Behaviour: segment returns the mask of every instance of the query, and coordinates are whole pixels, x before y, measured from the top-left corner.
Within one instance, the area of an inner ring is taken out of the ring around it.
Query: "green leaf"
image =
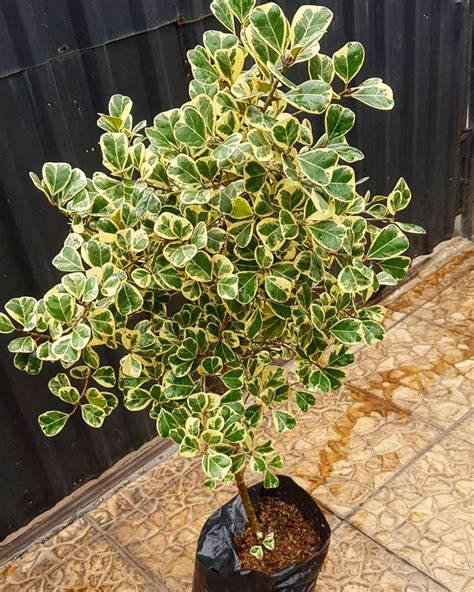
[[[10,319],[4,313],[0,313],[0,333],[7,334],[11,333],[15,330],[14,326]]]
[[[240,23],[243,23],[255,6],[256,0],[228,0],[228,4],[230,9]]]
[[[192,106],[187,106],[182,109],[181,116],[174,129],[175,136],[181,143],[194,148],[200,148],[206,145],[206,128],[204,120],[200,113]]]
[[[360,269],[354,266],[349,265],[342,268],[338,278],[338,285],[343,292],[352,293],[358,293],[372,286],[374,279],[374,274],[370,268]]]
[[[363,320],[362,324],[364,340],[368,345],[372,345],[374,343],[383,339],[384,335],[384,329],[380,324],[370,320]]]
[[[58,339],[53,343],[52,347],[52,351],[54,355],[67,364],[71,364],[75,362],[79,359],[80,355],[79,350],[73,347],[72,342],[72,334],[68,334]]]
[[[25,337],[20,337],[13,340],[8,344],[8,349],[11,353],[15,353],[19,352],[24,353],[30,353],[35,351],[35,342],[32,337],[28,336],[23,336]]]
[[[237,301],[241,304],[245,305],[250,303],[255,297],[258,289],[257,277],[256,273],[252,272],[240,272],[237,274],[238,282],[238,288]]]
[[[171,164],[168,168],[168,176],[180,184],[185,185],[201,185],[201,178],[195,163],[190,157],[184,154],[179,154],[175,160]]]
[[[222,79],[229,84],[233,84],[241,73],[244,65],[245,55],[246,55],[244,51],[241,47],[234,47],[230,49],[220,49],[216,51],[214,56],[215,66],[221,76]]]
[[[73,348],[77,350],[81,350],[85,348],[88,344],[91,338],[91,329],[86,323],[80,323],[74,327],[71,337],[71,344]]]
[[[426,234],[426,230],[422,227],[418,225],[409,223],[404,223],[397,221],[396,223],[399,228],[403,231],[408,233],[419,234]]]
[[[391,110],[394,105],[393,94],[392,89],[378,78],[371,78],[364,82],[351,93],[351,96],[363,103],[371,107],[382,110]]]
[[[349,202],[353,200],[355,196],[355,176],[354,171],[351,167],[345,166],[336,166],[333,171],[330,183],[326,188],[327,193],[336,200],[345,202]]]
[[[100,139],[100,145],[102,152],[104,166],[113,173],[122,173],[130,166],[129,149],[127,137],[124,133],[104,133]]]
[[[253,217],[254,213],[252,209],[247,200],[243,197],[237,196],[232,202],[232,210],[229,216],[237,220]]]
[[[266,549],[270,550],[274,550],[275,545],[274,534],[272,531],[271,533],[267,534],[265,538],[263,539],[262,544]],[[268,486],[263,485],[266,487]]]
[[[218,145],[212,152],[212,158],[218,161],[224,161],[230,159],[241,142],[242,140],[242,134],[237,132],[237,133],[232,134],[223,142]]]
[[[259,236],[264,244],[270,251],[275,252],[284,244],[285,240],[283,236],[279,220],[272,218],[265,218],[259,222],[256,229]]]
[[[363,337],[362,321],[355,319],[344,319],[335,323],[330,329],[330,333],[339,341],[346,344],[352,344],[361,342]]]
[[[287,115],[280,118],[272,128],[272,136],[278,147],[282,148],[286,151],[290,149],[295,144],[298,139],[300,131],[300,125],[298,120],[294,117],[290,115]]]
[[[76,272],[78,273],[72,273],[67,275],[62,278],[61,282],[63,286],[67,291],[72,296],[78,300],[82,297],[86,280],[86,276],[82,273]]]
[[[161,408],[157,420],[157,430],[159,434],[162,438],[168,438],[171,430],[176,428],[177,424],[171,413],[167,411],[163,408]]]
[[[62,191],[67,185],[71,179],[72,171],[71,166],[66,163],[54,163],[48,162],[43,165],[42,172],[45,185],[51,195],[56,195]]]
[[[363,64],[365,56],[365,52],[363,46],[358,42],[349,42],[333,55],[333,59],[337,76],[344,82],[347,84],[353,79],[360,70]]]
[[[296,418],[291,414],[284,411],[278,410],[273,410],[272,413],[273,421],[275,428],[278,433],[282,433],[288,431],[292,429],[296,426]]]
[[[54,411],[49,411],[42,414],[38,417],[38,420],[40,427],[45,435],[49,437],[53,436],[57,434],[62,430],[66,423],[69,417],[69,414],[60,411],[56,411],[52,410]]]
[[[393,279],[398,281],[404,278],[406,275],[410,266],[411,261],[409,257],[402,256],[400,257],[394,257],[383,260],[379,264],[383,271],[393,278]]]
[[[97,266],[101,267],[110,261],[112,256],[112,251],[110,245],[99,242],[98,240],[93,239],[85,243],[82,249],[83,257],[89,265],[93,267]]]
[[[316,242],[324,248],[330,251],[337,252],[342,248],[346,233],[345,227],[330,220],[323,220],[311,224],[309,228],[312,236]]]
[[[183,245],[176,243],[172,244],[168,244],[163,250],[163,253],[167,260],[175,267],[179,268],[183,268],[187,263],[193,259],[197,252],[196,246],[192,244],[185,244]]]
[[[225,300],[236,300],[239,292],[239,278],[235,275],[226,275],[218,280],[217,287],[217,291],[220,297]]]
[[[255,193],[261,189],[265,181],[266,174],[266,170],[263,166],[256,162],[253,161],[246,164],[244,168],[244,178],[245,190],[250,193]]]
[[[61,400],[69,404],[75,405],[79,402],[80,398],[80,394],[77,388],[71,386],[67,386],[59,389],[58,395]]]
[[[290,104],[305,112],[316,114],[321,114],[327,109],[330,104],[332,97],[332,89],[329,84],[321,80],[310,80],[304,82],[298,86],[288,91],[284,96]]]
[[[221,358],[217,356],[210,356],[203,359],[199,369],[200,373],[204,374],[213,375],[217,375],[221,374],[223,366],[223,362]]]
[[[397,211],[401,211],[407,207],[411,200],[411,192],[406,182],[403,178],[400,178],[394,188],[391,194],[388,196],[387,203],[388,210],[394,215]]]
[[[164,396],[168,399],[179,399],[186,398],[196,390],[196,386],[192,380],[189,376],[179,377],[174,376],[172,373],[169,373],[166,379],[166,385],[163,392]]]
[[[204,32],[203,37],[204,46],[213,56],[218,49],[229,49],[238,45],[239,41],[238,37],[236,35],[224,33],[214,30],[209,30]]]
[[[316,402],[316,397],[312,394],[307,391],[296,391],[296,403],[300,410],[304,412],[307,412],[310,406],[314,405]]]
[[[124,407],[130,411],[137,411],[145,409],[150,403],[152,399],[148,390],[138,387],[128,390],[124,400]]]
[[[116,298],[116,305],[118,310],[122,315],[126,316],[141,309],[143,305],[143,298],[139,290],[126,281],[121,287],[117,293]]]
[[[186,265],[185,271],[188,276],[192,279],[196,281],[203,282],[210,282],[212,279],[212,258],[206,253],[201,251],[196,254],[191,262]]]
[[[184,457],[192,457],[200,452],[200,447],[198,438],[194,435],[186,434],[183,439],[180,445],[179,450],[179,454]]]
[[[69,378],[65,373],[59,373],[48,382],[48,387],[52,394],[59,396],[59,390],[62,388],[71,386]]]
[[[394,257],[406,251],[409,246],[408,239],[396,225],[390,224],[378,232],[374,238],[367,254],[367,258],[375,260],[382,260]]]
[[[68,323],[72,321],[75,311],[75,299],[69,294],[60,293],[54,294],[55,293],[45,296],[46,309],[53,318],[61,322]]]
[[[322,392],[327,392],[330,390],[331,386],[330,380],[324,372],[320,370],[317,370],[312,372],[309,378],[309,386]]]
[[[328,149],[317,149],[312,151],[306,152],[298,155],[296,159],[305,176],[315,183],[324,186],[330,183],[332,176],[338,157],[335,151]]]
[[[106,413],[104,409],[92,404],[89,403],[81,405],[81,414],[83,419],[85,423],[94,428],[98,428],[102,426],[105,418],[106,417]]]
[[[36,300],[31,297],[20,297],[18,298],[14,298],[10,300],[5,304],[5,308],[9,315],[16,321],[25,327],[28,326],[33,316],[36,305]]]
[[[104,336],[105,337],[113,335],[115,328],[115,320],[110,310],[105,309],[97,308],[89,315],[88,320],[94,333],[100,336]]]
[[[328,56],[322,54],[318,54],[310,59],[308,67],[310,79],[315,80],[321,80],[329,84],[331,84],[333,80],[335,72],[333,59]]]
[[[327,7],[305,5],[300,7],[297,11],[293,19],[291,26],[290,37],[292,49],[297,48],[303,49],[316,43],[324,34],[327,30],[333,18],[333,13]]]
[[[286,302],[290,298],[293,285],[292,282],[287,279],[281,277],[273,276],[265,276],[265,289],[269,297],[272,301],[279,302]]]
[[[111,387],[115,386],[116,379],[115,376],[115,371],[113,367],[109,366],[104,366],[98,368],[93,372],[92,377],[97,383],[103,386],[107,387]]]
[[[218,453],[211,450],[204,455],[202,459],[202,466],[205,473],[212,479],[220,480],[224,479],[229,472],[232,465],[232,461],[230,457],[224,454]]]
[[[355,121],[355,115],[353,111],[340,105],[330,105],[325,115],[325,130],[328,141],[332,141],[345,135],[353,128]]]
[[[258,545],[254,545],[249,549],[249,553],[257,559],[259,560],[263,559],[264,554],[262,546]]]
[[[235,29],[233,16],[229,6],[228,0],[212,0],[210,7],[212,12],[217,19],[229,30],[234,33]]]
[[[250,22],[255,31],[262,40],[282,56],[288,44],[289,38],[289,24],[281,8],[273,2],[269,2],[253,10],[250,15]]]
[[[70,272],[75,272],[84,270],[83,264],[80,256],[76,249],[69,246],[65,246],[60,252],[53,260],[52,262],[55,267],[61,271],[69,273]]]

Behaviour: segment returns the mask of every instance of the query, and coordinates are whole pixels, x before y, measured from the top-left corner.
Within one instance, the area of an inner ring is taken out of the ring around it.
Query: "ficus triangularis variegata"
[[[101,114],[97,124],[104,132],[99,141],[105,170],[90,176],[66,163],[45,163],[41,176],[30,174],[34,184],[69,220],[71,231],[52,264],[65,275],[42,298],[22,297],[9,300],[0,316],[0,332],[19,334],[9,345],[16,368],[37,375],[46,361],[63,367],[48,385],[59,407],[38,417],[44,434],[55,436],[76,413],[91,427],[99,428],[121,399],[129,411],[148,410],[161,436],[177,443],[182,456],[201,456],[208,487],[230,482],[247,466],[262,475],[267,488],[279,484],[275,473],[283,464],[271,438],[261,437],[259,428],[269,416],[277,433],[294,428],[297,412],[307,412],[320,394],[341,387],[345,368],[355,360],[350,346],[382,340],[383,308],[366,303],[381,285],[394,285],[406,275],[409,265],[407,232],[424,232],[420,227],[395,221],[395,215],[407,206],[412,194],[402,178],[387,197],[359,192],[352,164],[364,156],[345,139],[355,123],[355,114],[347,105],[352,98],[376,109],[392,109],[392,90],[377,77],[356,82],[365,59],[362,44],[352,41],[331,56],[320,53],[319,42],[334,16],[329,9],[312,5],[300,7],[291,23],[274,2],[255,7],[255,0],[213,0],[211,9],[228,32],[206,31],[203,42],[187,54],[194,78],[190,84],[190,99],[184,106],[158,114],[149,128],[145,122],[133,123],[131,99],[120,95],[111,97],[108,114]],[[299,85],[290,80],[293,65],[306,63],[309,79]],[[117,369],[103,363],[103,345],[120,353]],[[325,133],[315,138],[307,114],[321,117]],[[297,384],[291,383],[286,369],[276,361],[294,359]],[[166,303],[179,295],[185,302],[171,317]]]

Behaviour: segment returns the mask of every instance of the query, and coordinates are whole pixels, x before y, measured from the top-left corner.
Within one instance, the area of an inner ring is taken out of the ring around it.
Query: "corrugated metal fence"
[[[159,111],[179,105],[187,99],[187,76],[186,51],[200,41],[203,31],[216,25],[210,14],[208,0],[4,0],[0,5],[0,305],[19,293],[40,297],[59,277],[49,262],[61,247],[67,229],[62,217],[47,204],[29,182],[28,170],[40,170],[43,161],[67,161],[89,173],[101,166],[97,143],[96,112],[105,110],[110,95],[119,92],[133,97],[137,119],[150,119]],[[367,185],[372,191],[385,192],[403,174],[416,196],[405,218],[425,226],[429,234],[414,245],[415,253],[428,253],[437,243],[452,236],[455,215],[460,211],[460,136],[465,127],[470,40],[469,2],[457,0],[320,0],[335,12],[335,21],[322,47],[326,54],[337,49],[348,40],[361,40],[367,51],[366,76],[381,76],[393,86],[398,105],[392,113],[381,113],[358,107],[359,122],[352,140],[367,156],[358,173],[371,178]],[[41,378],[31,378],[15,370],[2,338],[0,342],[0,456],[2,463],[0,482],[0,540],[26,523],[154,435],[154,427],[145,414],[114,413],[102,431],[93,431],[78,420],[52,441],[44,438],[36,425],[36,416],[52,404],[46,385],[50,375],[44,370]],[[279,2],[291,16],[304,1],[289,0]]]

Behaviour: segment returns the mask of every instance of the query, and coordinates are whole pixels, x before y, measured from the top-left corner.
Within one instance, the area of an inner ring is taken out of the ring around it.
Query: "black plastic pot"
[[[328,552],[331,532],[328,523],[314,499],[290,478],[285,476],[279,476],[280,484],[277,489],[264,489],[262,482],[249,488],[249,494],[253,503],[262,497],[277,497],[298,507],[306,519],[313,523],[322,541],[321,549],[304,560],[272,575],[239,569],[239,560],[234,541],[234,536],[243,530],[246,520],[240,496],[236,496],[215,512],[206,522],[201,531],[197,547],[193,587],[193,592],[313,592],[324,560]]]

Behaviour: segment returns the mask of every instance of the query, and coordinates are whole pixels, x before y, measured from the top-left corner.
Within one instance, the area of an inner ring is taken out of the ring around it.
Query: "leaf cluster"
[[[392,90],[377,77],[355,83],[365,59],[362,44],[352,41],[331,56],[321,54],[319,43],[334,15],[326,7],[302,6],[290,23],[276,3],[255,7],[255,0],[213,0],[211,9],[228,32],[206,31],[201,44],[187,54],[194,75],[187,104],[156,115],[151,126],[133,120],[131,99],[121,95],[111,97],[108,113],[99,115],[100,145],[105,171],[90,176],[66,163],[45,163],[41,176],[30,174],[35,186],[69,219],[71,231],[52,264],[65,275],[42,298],[22,297],[11,299],[0,316],[0,332],[19,334],[9,344],[16,368],[37,375],[46,361],[63,366],[48,388],[65,410],[45,411],[38,420],[47,436],[56,435],[77,410],[89,426],[99,428],[121,399],[128,411],[147,410],[161,436],[176,443],[182,456],[201,455],[208,487],[231,480],[245,465],[263,475],[266,487],[277,486],[276,472],[283,464],[270,438],[260,436],[268,416],[279,434],[295,427],[297,412],[307,412],[319,394],[341,387],[346,367],[354,361],[351,345],[383,339],[383,308],[366,304],[381,285],[394,284],[404,277],[409,266],[407,232],[422,232],[421,228],[397,222],[394,216],[408,205],[412,194],[402,178],[387,197],[360,193],[352,164],[364,156],[346,140],[356,116],[345,103],[352,98],[378,110],[393,107]],[[298,85],[289,78],[294,64],[306,63],[309,79]],[[104,349],[117,350],[120,360],[117,369],[103,363]],[[316,138],[307,115],[321,116],[325,133]],[[296,362],[296,385],[278,361],[291,358]],[[168,303],[179,296],[184,302],[178,312],[168,315]]]

